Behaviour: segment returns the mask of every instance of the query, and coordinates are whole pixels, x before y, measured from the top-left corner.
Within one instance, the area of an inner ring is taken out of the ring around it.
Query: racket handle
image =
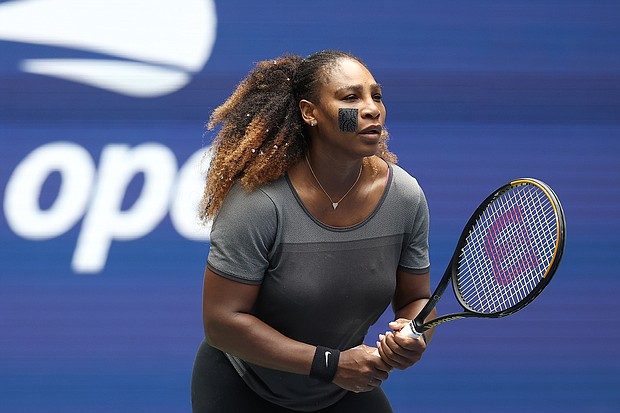
[[[416,331],[413,321],[409,323],[398,332],[408,337],[417,339],[423,334]]]

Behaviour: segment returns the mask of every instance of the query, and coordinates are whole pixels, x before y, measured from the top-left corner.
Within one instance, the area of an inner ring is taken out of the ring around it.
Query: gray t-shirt
[[[331,227],[320,222],[306,209],[287,177],[247,193],[238,185],[233,186],[213,224],[207,266],[221,276],[243,283],[260,284],[261,288],[253,314],[286,336],[305,343],[345,350],[361,344],[370,326],[374,324],[390,303],[395,291],[397,269],[413,274],[426,273],[429,269],[428,244],[429,215],[425,197],[416,180],[398,166],[390,164],[388,182],[379,204],[365,220],[351,227]],[[346,391],[333,384],[324,383],[309,377],[260,367],[229,355],[230,360],[248,385],[262,397],[272,402],[294,410],[311,411],[326,407],[343,397]]]

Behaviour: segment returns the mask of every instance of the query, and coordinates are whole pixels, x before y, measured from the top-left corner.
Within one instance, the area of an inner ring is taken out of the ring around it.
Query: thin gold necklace
[[[321,184],[314,172],[309,161],[307,154],[305,154],[305,159],[308,166],[312,175],[320,188],[325,194],[331,202],[333,209],[336,210],[340,202],[351,192],[358,182],[361,176],[363,167],[363,162],[360,167],[360,171],[356,180],[346,193],[335,203],[331,197]]]

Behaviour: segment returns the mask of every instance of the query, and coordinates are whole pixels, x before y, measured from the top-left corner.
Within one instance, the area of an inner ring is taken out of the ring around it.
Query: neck
[[[315,175],[309,177],[313,180],[316,178],[327,192],[334,198],[344,195],[345,192],[349,190],[360,174],[363,162],[361,159],[344,163],[335,161],[334,159],[328,158],[313,157],[311,153],[306,155],[306,161],[309,166],[309,171]]]
[[[357,184],[361,177],[363,168],[363,163],[361,164],[356,178],[352,185],[345,191],[343,195],[335,199],[331,197],[333,196],[324,187],[314,171],[314,170],[306,153],[305,159],[311,174],[314,180],[321,190],[329,200],[334,211],[337,209],[341,201],[343,201],[351,192]]]

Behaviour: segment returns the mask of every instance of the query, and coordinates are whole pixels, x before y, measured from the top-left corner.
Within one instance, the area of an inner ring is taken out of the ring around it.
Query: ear
[[[303,99],[299,103],[300,112],[304,121],[307,125],[312,126],[316,125],[316,119],[315,114],[316,108],[315,104],[307,100]]]

